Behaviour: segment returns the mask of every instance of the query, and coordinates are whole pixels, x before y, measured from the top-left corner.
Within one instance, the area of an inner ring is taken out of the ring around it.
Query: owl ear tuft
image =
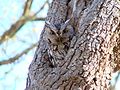
[[[47,21],[46,20],[45,25],[52,30],[56,30],[56,29],[55,25],[50,23],[51,22]]]
[[[67,20],[66,21],[61,27],[61,30],[64,30],[70,23],[71,19],[69,19]]]
[[[51,26],[51,25],[49,21],[46,21],[45,23],[45,27],[46,25],[49,29]]]

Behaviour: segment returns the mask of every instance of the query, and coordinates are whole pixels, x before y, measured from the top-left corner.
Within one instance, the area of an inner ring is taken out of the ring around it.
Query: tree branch
[[[45,18],[47,17],[36,17],[31,21],[45,21]]]
[[[25,19],[21,19],[19,20],[14,24],[10,27],[10,29],[5,32],[4,33],[0,38],[0,44],[2,44],[2,43],[15,35],[17,31],[19,31],[20,28],[25,24],[26,20]]]
[[[30,9],[32,5],[33,0],[27,0],[25,4],[24,13],[23,11],[23,16],[28,16],[30,12]]]
[[[32,49],[37,46],[37,43],[34,44],[30,46],[30,47],[26,49],[21,53],[20,53],[13,57],[8,59],[9,60],[6,60],[0,61],[0,65],[3,65],[12,63],[18,60],[22,55],[26,54]]]

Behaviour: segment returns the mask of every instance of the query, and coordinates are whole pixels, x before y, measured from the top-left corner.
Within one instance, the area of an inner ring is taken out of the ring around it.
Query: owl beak
[[[62,37],[62,33],[60,33],[61,38]]]
[[[60,34],[62,34],[59,30],[56,35],[58,38],[63,36]]]

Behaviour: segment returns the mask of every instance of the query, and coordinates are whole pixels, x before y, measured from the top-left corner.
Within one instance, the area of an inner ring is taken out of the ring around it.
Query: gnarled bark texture
[[[47,31],[43,30],[41,34],[39,43],[33,60],[29,68],[29,71],[27,81],[26,90],[109,90],[111,75],[111,74],[118,65],[120,60],[118,56],[117,57],[118,52],[117,51],[119,48],[120,29],[117,27],[120,27],[120,6],[117,0],[53,0],[51,7],[48,13],[47,19],[49,22],[56,23],[63,23],[73,15],[74,19],[71,22],[71,23],[75,30],[76,34],[70,42],[71,43],[68,51],[63,60],[59,60],[56,62],[59,62],[56,67],[51,67],[48,65],[46,50],[47,52],[48,46],[46,40],[44,40],[44,37],[47,37],[45,33]],[[75,7],[75,11],[73,13],[72,11],[74,6],[74,2],[77,2]]]

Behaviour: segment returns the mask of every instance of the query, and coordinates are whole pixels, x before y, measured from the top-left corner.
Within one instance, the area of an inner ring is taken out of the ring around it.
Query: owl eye
[[[68,31],[68,29],[64,29],[63,32],[63,33],[67,33]]]
[[[52,35],[56,34],[55,33],[55,32],[51,30],[50,33]]]

